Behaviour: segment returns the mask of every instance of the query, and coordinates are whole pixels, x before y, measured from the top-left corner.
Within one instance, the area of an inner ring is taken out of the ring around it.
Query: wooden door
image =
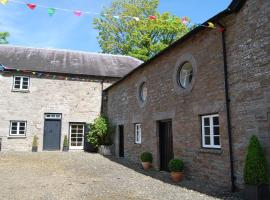
[[[168,166],[169,161],[173,158],[173,147],[172,128],[172,122],[171,120],[167,120],[165,121],[160,121],[159,124],[159,144],[160,162],[160,170],[163,171],[169,171]]]

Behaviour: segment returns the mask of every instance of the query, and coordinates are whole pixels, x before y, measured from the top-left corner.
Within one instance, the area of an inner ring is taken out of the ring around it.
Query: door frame
[[[118,148],[118,156],[120,157],[124,157],[125,153],[124,148],[124,142],[125,144],[124,140],[125,136],[124,138],[124,126],[125,125],[121,124],[119,125],[118,126],[118,143],[119,141]],[[121,138],[120,135],[121,137],[120,132],[120,131],[122,127],[122,132],[123,140],[122,138],[123,144],[123,150],[122,148],[123,152],[120,151]]]
[[[174,157],[174,153],[173,140],[173,120],[171,119],[165,119],[163,120],[157,120],[156,123],[157,142],[158,156],[157,160],[158,164],[158,167],[160,171],[161,169],[161,151],[160,144],[161,146],[160,139],[160,123],[167,122],[171,122],[171,134],[172,142],[171,140],[172,144],[172,157]]]
[[[85,139],[85,129],[86,123],[84,122],[69,122],[69,126],[68,137],[69,146],[69,150],[84,150],[84,146],[86,145],[84,145]],[[71,149],[71,124],[79,125],[83,125],[83,135],[82,148],[80,147],[72,147]]]
[[[44,120],[43,135],[43,148],[42,146],[43,151],[54,151],[61,150],[61,145],[62,131],[62,113],[44,113],[44,116],[43,115]],[[55,150],[50,150],[44,149],[45,144],[44,146],[45,140],[44,141],[45,135],[45,126],[46,120],[51,121],[49,120],[54,121],[60,121],[60,131],[59,138],[60,136],[59,145],[59,149]],[[52,114],[59,115],[61,116],[60,120],[59,118],[57,119],[46,119],[45,115],[46,116],[48,114]]]

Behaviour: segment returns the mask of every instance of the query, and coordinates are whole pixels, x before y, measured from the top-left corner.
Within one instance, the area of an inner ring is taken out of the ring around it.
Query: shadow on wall
[[[144,175],[149,176],[153,178],[161,181],[165,183],[177,186],[183,187],[187,189],[196,191],[214,197],[226,200],[239,200],[243,199],[243,193],[241,192],[232,193],[228,192],[219,192],[223,190],[218,188],[208,185],[205,184],[205,182],[200,182],[189,179],[185,177],[184,180],[179,183],[175,183],[171,181],[169,172],[159,171],[153,168],[147,171],[143,170],[143,169],[140,163],[136,163],[132,161],[128,160],[124,158],[117,158],[113,156],[104,156],[108,159],[112,161],[122,165],[135,171]]]

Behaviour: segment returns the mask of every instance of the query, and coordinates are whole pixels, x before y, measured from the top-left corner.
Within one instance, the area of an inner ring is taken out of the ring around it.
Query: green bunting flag
[[[53,16],[54,15],[56,10],[53,8],[48,8],[48,10],[47,11],[49,16]]]

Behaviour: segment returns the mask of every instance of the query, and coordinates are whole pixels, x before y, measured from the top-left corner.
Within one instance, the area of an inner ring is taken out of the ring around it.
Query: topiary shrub
[[[101,145],[110,145],[111,143],[109,136],[110,130],[111,129],[110,126],[109,122],[107,118],[103,116],[100,116],[94,120],[94,123],[90,124],[89,128],[90,130],[87,136],[87,138],[88,142],[92,144],[93,146],[97,147]]]
[[[38,137],[35,135],[33,138],[32,147],[38,147]]]
[[[184,164],[182,160],[178,159],[174,159],[170,160],[170,161],[168,166],[170,171],[175,172],[182,172],[184,167]]]
[[[141,161],[144,162],[148,162],[152,163],[153,159],[152,154],[149,152],[143,152],[140,157]]]
[[[266,158],[261,145],[257,137],[253,135],[250,139],[250,141],[248,147],[247,154],[245,159],[244,174],[244,180],[245,184],[250,185],[258,185],[269,184],[268,166]]]
[[[67,135],[64,136],[63,147],[68,147],[69,146],[68,141]]]

